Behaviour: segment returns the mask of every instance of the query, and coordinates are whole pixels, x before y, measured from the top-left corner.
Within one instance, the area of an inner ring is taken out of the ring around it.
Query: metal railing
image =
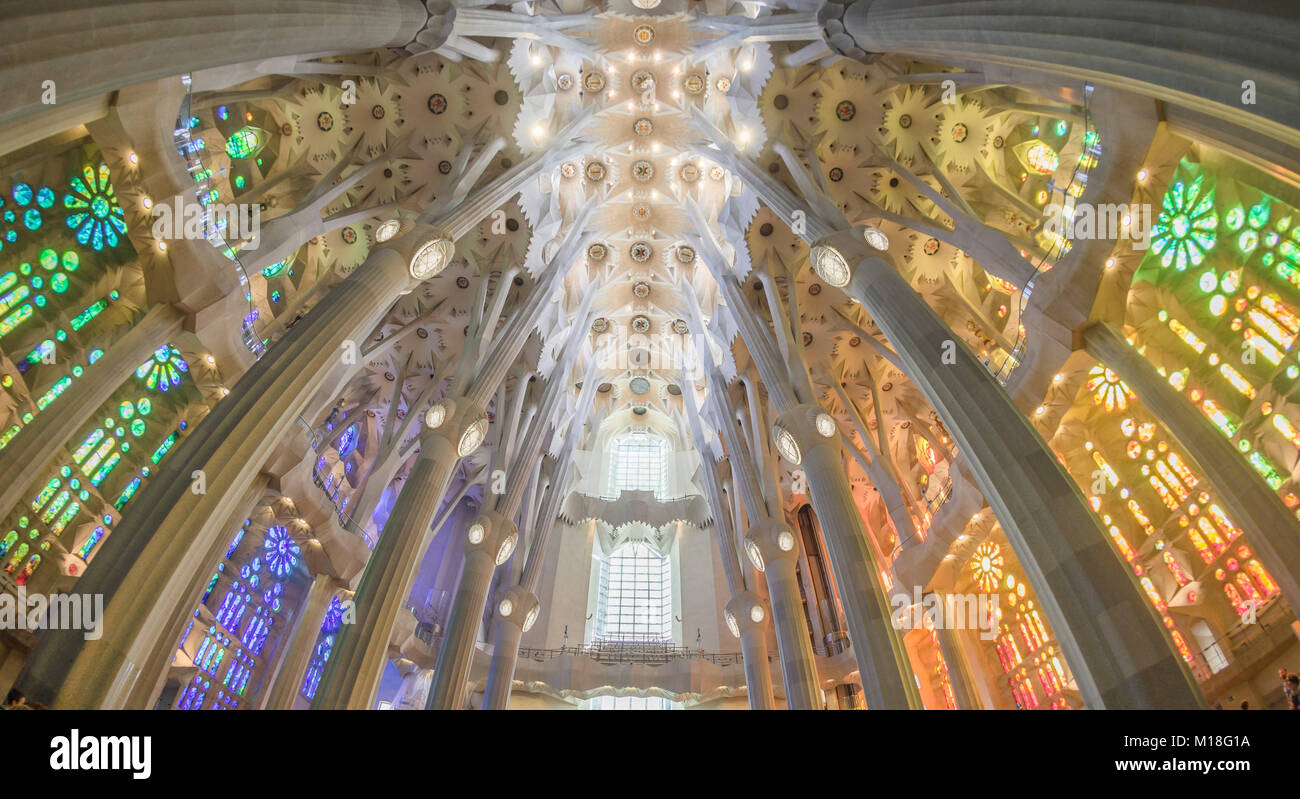
[[[194,200],[204,207],[203,226],[205,239],[227,259],[233,263],[238,274],[239,284],[247,295],[249,311],[243,319],[241,333],[245,346],[259,359],[265,352],[265,347],[255,328],[256,313],[248,289],[250,283],[247,269],[240,259],[236,250],[225,239],[214,217],[207,208],[215,194],[214,178],[225,173],[225,169],[214,171],[204,161],[205,143],[191,136],[191,124],[192,80],[190,74],[182,74],[180,78],[185,88],[185,95],[181,102],[174,131],[174,142],[177,150],[186,165],[187,171],[195,181]]]
[[[603,665],[628,664],[657,666],[679,661],[700,660],[719,666],[729,666],[740,665],[743,661],[741,653],[712,653],[688,648],[669,643],[613,641],[598,641],[574,647],[563,646],[557,649],[520,648],[519,658],[545,662],[561,657],[587,658]]]
[[[1081,195],[1091,173],[1101,155],[1101,144],[1090,111],[1091,100],[1094,89],[1093,85],[1084,83],[1083,119],[1084,125],[1083,149],[1069,182],[1063,187],[1051,186],[1050,193],[1046,206],[1056,202],[1059,194],[1064,218],[1071,218],[1077,197]],[[1070,250],[1066,239],[1060,237],[1036,264],[1034,273],[1022,288],[1017,318],[1018,324],[1017,336],[1011,350],[996,370],[991,366],[992,355],[984,359],[984,364],[999,384],[1005,386],[1011,374],[1023,360],[1027,347],[1027,336],[1024,330],[1024,312],[1031,296],[1037,279]]]

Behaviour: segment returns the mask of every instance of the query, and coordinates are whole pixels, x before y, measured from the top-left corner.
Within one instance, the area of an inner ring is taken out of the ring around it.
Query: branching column
[[[727,604],[724,611],[725,617],[734,634],[740,638],[749,705],[750,710],[774,710],[774,698],[767,643],[767,610],[762,599],[752,592],[747,591],[735,595]]]
[[[1077,681],[1083,699],[1089,708],[1196,708],[1205,702],[1188,669],[1178,656],[1134,576],[1114,552],[1107,533],[1074,482],[1033,427],[975,356],[899,274],[888,258],[867,248],[859,229],[840,232],[812,248],[812,266],[826,282],[844,287],[849,296],[862,303],[901,358],[905,372],[934,408],[966,457],[976,482],[994,510],[1033,586]]]

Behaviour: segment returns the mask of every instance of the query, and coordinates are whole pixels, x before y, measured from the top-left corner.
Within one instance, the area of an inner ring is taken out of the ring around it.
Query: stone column
[[[1120,333],[1105,323],[1097,323],[1084,331],[1084,344],[1087,352],[1113,371],[1137,394],[1139,401],[1165,425],[1217,490],[1219,499],[1235,522],[1251,534],[1251,546],[1278,584],[1288,604],[1293,608],[1300,608],[1300,524],[1278,496],[1240,455],[1230,441],[1191,403],[1162,377],[1152,364],[1136,351]]]
[[[775,706],[767,643],[767,610],[763,601],[754,592],[746,591],[733,596],[726,606],[724,612],[730,631],[740,637],[749,706],[750,710],[773,710]]]
[[[513,676],[517,662],[521,636],[535,623],[539,605],[537,597],[531,592],[519,586],[512,586],[501,593],[497,605],[497,613],[493,625],[493,651],[481,708],[499,710],[507,709],[513,683]]]
[[[24,497],[29,485],[60,455],[63,446],[89,418],[156,349],[180,332],[184,315],[171,305],[156,305],[121,338],[109,345],[103,356],[95,363],[87,367],[75,390],[67,392],[35,417],[0,452],[0,474],[16,476],[0,485],[0,515],[7,513]]]
[[[899,52],[947,63],[957,60],[1029,67],[1059,74],[1067,78],[1108,84],[1202,111],[1294,144],[1300,141],[1300,93],[1296,92],[1291,62],[1294,43],[1300,36],[1300,15],[1293,3],[1232,4],[1203,0],[1172,4],[1155,0],[1102,0],[1085,5],[1065,0],[851,0],[837,21],[838,6],[828,6],[824,13],[832,47],[858,58],[867,53]],[[1245,103],[1243,81],[1252,81],[1255,103]]]
[[[775,628],[787,709],[818,710],[823,706],[811,640],[801,600],[795,565],[798,555],[797,540],[793,533],[775,520],[768,519],[754,526],[746,536],[746,546],[752,562],[755,550],[763,560],[761,570],[765,573]]]
[[[953,631],[945,625],[937,625],[934,630],[941,655],[947,668],[949,680],[958,709],[967,710],[977,710],[981,707],[974,691],[973,678],[961,647],[961,643]],[[946,613],[943,618],[949,620]],[[940,597],[941,603],[944,597]]]
[[[285,710],[292,709],[330,604],[341,586],[333,576],[320,572],[315,577],[296,620],[286,645],[287,651],[272,682],[271,688],[262,703],[262,709]]]
[[[827,283],[844,287],[850,297],[862,303],[901,358],[903,369],[941,417],[1012,544],[1076,678],[1085,703],[1091,708],[1203,708],[1205,700],[1131,571],[1117,555],[1098,517],[1089,509],[1082,492],[1026,418],[966,346],[900,275],[889,258],[867,247],[860,228],[839,232],[815,245],[810,256],[815,270]]]
[[[418,229],[377,249],[257,362],[176,448],[135,501],[80,582],[83,591],[105,595],[105,635],[93,642],[70,630],[48,630],[28,661],[23,684],[31,697],[55,708],[124,708],[150,654],[165,650],[174,643],[166,638],[169,608],[201,588],[207,553],[224,533],[223,525],[244,486],[249,484],[301,407],[314,393],[346,340],[364,340],[401,290],[411,285],[410,256],[424,245],[426,230]],[[192,477],[201,471],[206,478],[206,492],[191,492]]]
[[[465,537],[465,558],[438,656],[427,706],[429,710],[463,709],[467,706],[469,691],[468,677],[471,669],[479,622],[482,616],[494,569],[509,558],[519,537],[513,521],[493,511],[486,511],[467,526]]]
[[[312,709],[372,709],[395,621],[405,606],[422,559],[436,531],[430,530],[460,456],[455,442],[460,438],[461,424],[454,422],[426,432],[420,443],[420,452],[404,483],[361,580],[354,599],[357,619],[341,631],[312,703]]]
[[[106,96],[115,90],[153,80],[209,68],[265,60],[268,55],[309,57],[407,45],[423,29],[428,16],[419,0],[173,0],[164,4],[134,0],[113,3],[35,4],[6,0],[0,4],[0,18],[5,19],[5,35],[0,44],[0,84],[7,88],[0,100],[0,142],[14,142],[19,146],[102,116],[107,110]],[[41,124],[48,113],[54,124]]]
[[[923,705],[900,632],[894,627],[882,579],[882,569],[853,495],[841,460],[838,428],[833,418],[816,405],[798,405],[779,415],[772,429],[778,453],[789,462],[803,466],[809,493],[820,523],[867,704],[870,709],[922,709]]]

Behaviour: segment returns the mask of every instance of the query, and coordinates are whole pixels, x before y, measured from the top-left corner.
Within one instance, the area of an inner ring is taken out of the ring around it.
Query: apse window
[[[587,710],[665,710],[682,709],[682,704],[662,697],[630,697],[600,696],[583,701],[580,707]]]
[[[652,491],[657,499],[664,499],[667,493],[667,475],[668,445],[664,439],[642,432],[626,434],[616,438],[612,445],[607,498],[616,499],[622,491]]]
[[[670,642],[673,634],[671,563],[669,557],[661,555],[642,542],[630,542],[620,547],[602,561],[600,570],[595,638],[600,641],[647,642]]]

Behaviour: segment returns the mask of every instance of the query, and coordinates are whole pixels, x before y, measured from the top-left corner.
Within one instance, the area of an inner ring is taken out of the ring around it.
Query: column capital
[[[458,458],[466,457],[476,451],[485,439],[489,423],[487,415],[481,404],[462,398],[443,398],[424,411],[421,449],[439,439],[445,442]]]
[[[483,512],[467,525],[463,546],[467,557],[479,552],[488,556],[498,566],[504,563],[513,552],[518,540],[517,528],[514,522],[496,511],[488,510]]]
[[[496,613],[499,621],[520,627],[522,632],[527,632],[534,624],[540,610],[540,603],[537,596],[532,592],[518,585],[512,585],[498,592],[496,599]]]
[[[745,552],[754,566],[759,572],[766,572],[768,564],[781,560],[793,562],[798,558],[798,545],[796,537],[787,525],[773,518],[766,518],[754,523],[744,537]]]
[[[734,595],[724,608],[724,615],[729,629],[737,638],[741,638],[743,633],[755,628],[761,628],[767,624],[770,614],[767,602],[752,591],[744,591]]]
[[[816,447],[831,443],[838,448],[838,422],[821,407],[812,403],[805,403],[794,407],[780,414],[773,423],[771,433],[778,452],[786,461],[796,465],[800,464],[806,455]]]

